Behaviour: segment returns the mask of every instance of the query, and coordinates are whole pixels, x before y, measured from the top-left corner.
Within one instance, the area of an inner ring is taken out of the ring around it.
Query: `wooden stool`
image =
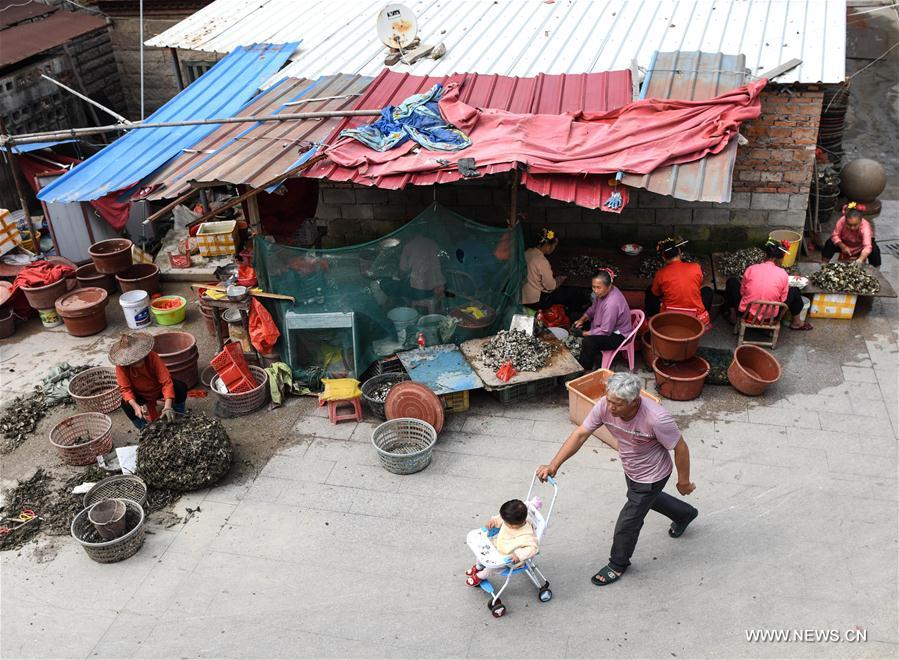
[[[351,399],[328,400],[328,418],[333,425],[343,421],[353,420],[359,422],[363,421],[363,414],[361,404],[360,397],[356,397]],[[339,413],[338,410],[342,407],[350,407],[354,408],[352,412]]]

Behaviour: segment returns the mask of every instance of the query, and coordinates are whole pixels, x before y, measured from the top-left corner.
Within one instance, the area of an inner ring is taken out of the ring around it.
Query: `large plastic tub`
[[[565,386],[569,394],[569,418],[571,422],[577,425],[581,424],[598,401],[605,393],[607,379],[615,372],[605,369],[599,369],[566,383]],[[609,434],[607,430],[602,427],[592,434],[617,450],[617,441]],[[658,398],[645,390],[641,389],[641,395],[653,401],[658,402]]]

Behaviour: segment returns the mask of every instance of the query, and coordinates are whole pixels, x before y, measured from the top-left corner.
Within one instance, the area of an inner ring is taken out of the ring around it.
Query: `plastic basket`
[[[96,534],[93,524],[88,519],[90,508],[86,508],[76,515],[71,524],[70,531],[71,535],[84,549],[86,553],[91,559],[100,563],[114,563],[131,557],[138,551],[144,542],[146,517],[143,508],[138,502],[128,499],[124,499],[126,506],[126,531],[124,535],[116,539],[99,542],[93,541]]]
[[[78,409],[83,412],[90,412],[109,413],[120,407],[122,398],[114,369],[103,367],[96,367],[81,372],[73,377],[68,386],[68,392],[75,402]]]
[[[544,379],[517,384],[500,388],[493,390],[494,396],[498,399],[501,404],[506,405],[512,404],[531,399],[539,395],[547,393],[553,390],[557,385],[556,378],[547,378]]]
[[[109,477],[97,483],[84,495],[83,502],[85,508],[89,508],[102,500],[111,498],[132,500],[144,507],[147,497],[147,487],[145,482],[139,477],[135,475],[126,475],[122,474]]]
[[[226,413],[231,416],[239,416],[254,412],[263,406],[267,401],[269,392],[268,381],[268,376],[264,369],[256,366],[247,367],[255,376],[255,381],[259,383],[251,389],[240,392],[220,393],[215,386],[219,376],[212,377],[211,388]]]
[[[443,402],[447,412],[458,413],[467,411],[469,408],[469,391],[465,389],[465,391],[450,393],[442,395],[439,397]]]
[[[196,240],[201,256],[208,258],[211,257],[231,255],[235,254],[237,250],[238,234],[237,221],[226,221],[206,222],[201,224],[196,235]]]
[[[372,442],[376,449],[382,466],[390,472],[397,474],[411,474],[421,471],[429,465],[432,459],[432,450],[437,438],[437,433],[433,426],[424,421],[412,418],[398,418],[381,423],[372,433]]]
[[[229,342],[224,345],[224,349],[211,360],[210,364],[215,370],[220,380],[224,383],[230,394],[237,394],[258,388],[258,382],[247,364],[240,342]]]
[[[63,420],[50,431],[49,438],[51,443],[65,462],[74,465],[87,465],[95,462],[97,456],[110,452],[113,447],[111,432],[112,421],[106,414],[95,412],[88,412],[74,415]]]
[[[387,373],[367,379],[361,387],[362,397],[371,412],[382,419],[386,420],[385,405],[385,401],[379,401],[371,397],[372,392],[379,386],[389,382],[392,385],[410,379],[405,373]]]

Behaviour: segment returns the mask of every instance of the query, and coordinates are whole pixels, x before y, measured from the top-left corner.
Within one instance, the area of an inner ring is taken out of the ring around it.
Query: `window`
[[[188,84],[192,83],[202,75],[213,67],[217,63],[214,61],[197,61],[195,62],[186,62],[184,63],[187,75],[186,83]]]

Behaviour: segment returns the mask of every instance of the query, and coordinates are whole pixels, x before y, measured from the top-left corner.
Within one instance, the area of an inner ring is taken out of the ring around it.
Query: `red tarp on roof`
[[[427,90],[437,83],[460,83],[459,100],[472,106],[502,110],[518,114],[558,114],[585,112],[601,113],[629,104],[633,98],[630,71],[619,71],[585,74],[540,75],[532,79],[480,74],[458,74],[446,77],[419,77],[384,70],[371,84],[355,105],[353,109],[370,109],[399,104],[410,96]],[[522,172],[522,184],[536,193],[590,208],[597,208],[609,198],[613,189],[608,184],[610,175],[589,175],[572,173],[535,175]],[[453,182],[463,178],[456,168],[444,169],[434,161],[433,170],[371,177],[357,168],[342,167],[326,159],[303,176],[395,189],[411,185],[428,185]],[[516,161],[477,166],[482,176],[514,170]],[[336,143],[340,130],[370,122],[370,118],[347,118],[335,129],[329,142]],[[478,157],[470,148],[453,154],[421,151],[438,158]],[[627,189],[620,185],[625,204],[627,200]],[[359,143],[358,148],[374,153]],[[396,151],[398,155],[405,151],[402,147]]]

